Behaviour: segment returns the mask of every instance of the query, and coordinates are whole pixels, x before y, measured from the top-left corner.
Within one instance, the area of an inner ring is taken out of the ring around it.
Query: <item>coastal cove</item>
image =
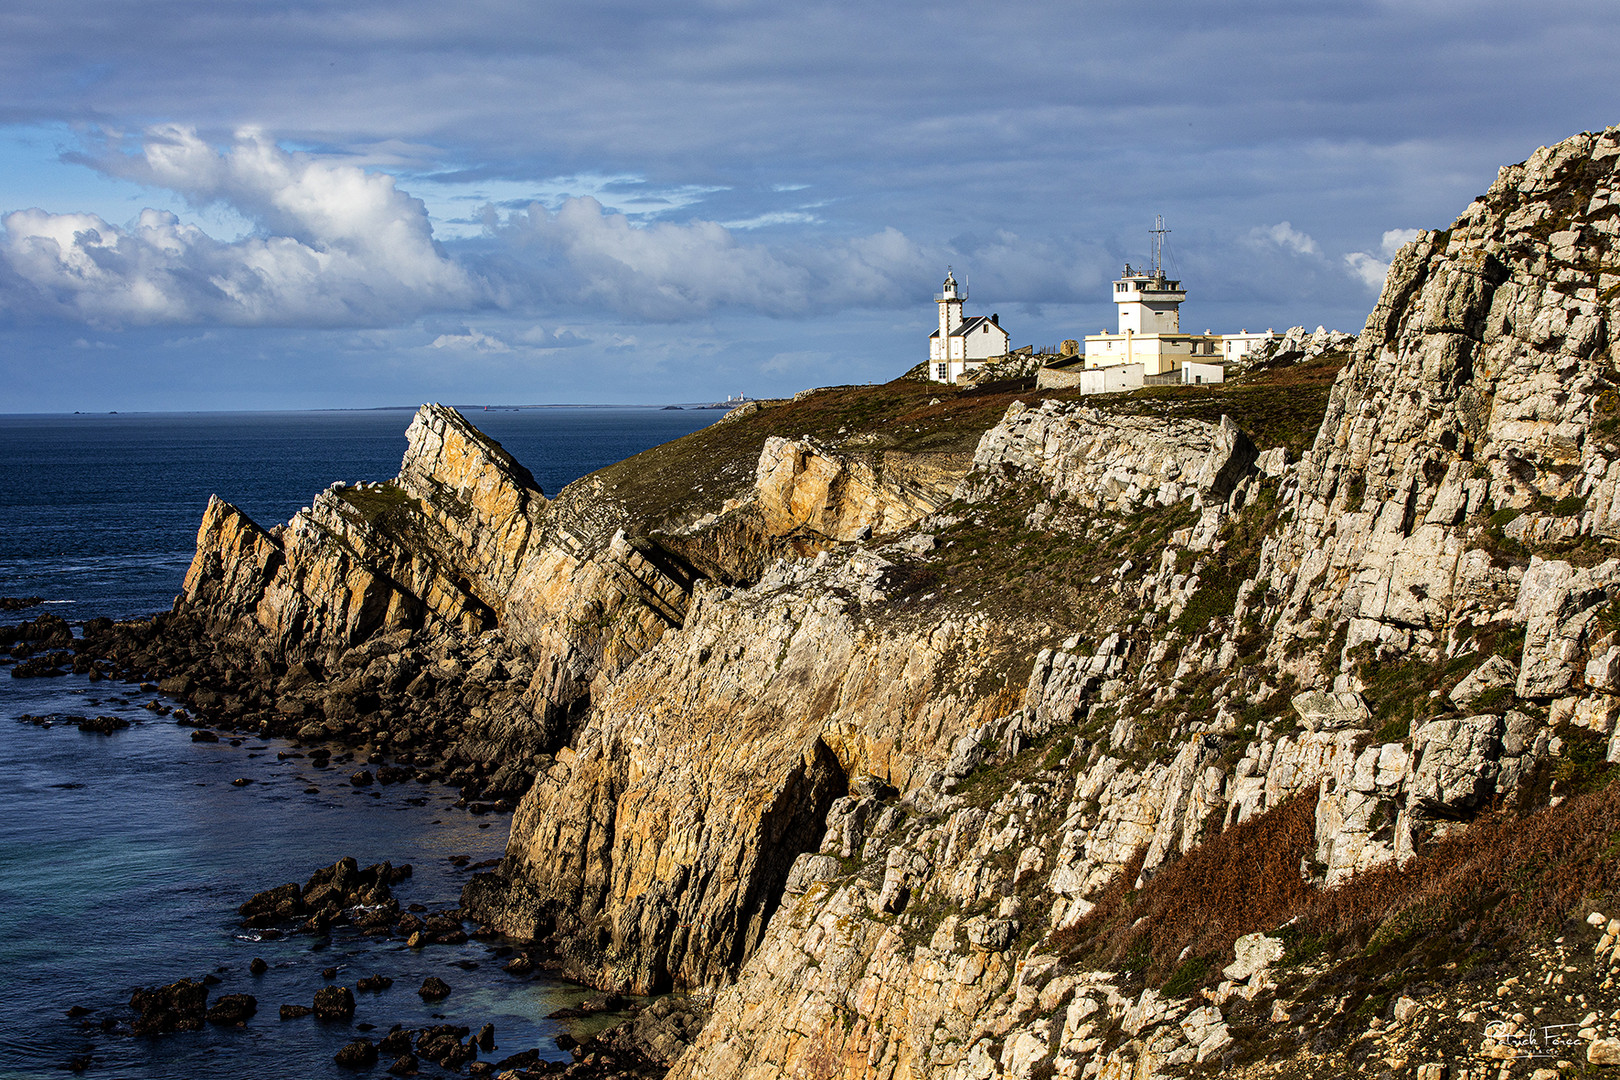
[[[511,815],[455,809],[456,791],[436,782],[355,786],[341,758],[326,768],[286,740],[248,736],[195,743],[190,729],[143,705],[166,698],[135,686],[82,676],[14,680],[5,669],[0,679],[0,958],[9,989],[0,1001],[0,1078],[61,1076],[64,1063],[88,1056],[87,1074],[138,1077],[255,1075],[343,1076],[332,1055],[360,1032],[351,1025],[277,1019],[278,1005],[308,1003],[319,988],[383,974],[396,981],[380,993],[358,993],[355,1020],[380,1038],[393,1024],[495,1026],[494,1061],[530,1047],[558,1060],[557,1034],[590,1030],[546,1015],[581,1002],[591,991],[552,978],[506,974],[498,941],[411,948],[396,936],[365,938],[348,928],[265,941],[242,927],[236,907],[260,890],[297,880],[343,857],[413,866],[413,876],[393,888],[399,903],[438,911],[455,907],[470,868],[501,855]],[[78,623],[94,617],[137,618],[169,607],[191,558],[199,518],[210,493],[230,498],[267,527],[280,523],[334,479],[370,480],[397,470],[409,412],[390,412],[0,417],[0,596],[42,596],[46,604],[4,616],[7,625],[48,612]],[[552,492],[588,472],[712,422],[719,412],[557,409],[479,414]],[[215,1027],[151,1040],[127,1034],[131,990],[212,975],[222,980],[209,994],[252,993],[259,1009],[242,1030]],[[62,716],[113,716],[131,725],[105,736],[81,732]],[[432,974],[453,988],[448,999],[429,1005],[415,991]],[[261,976],[248,971],[256,956],[269,965]],[[23,715],[52,718],[48,724],[18,723]],[[100,1030],[107,1017],[119,1020],[118,1033]]]

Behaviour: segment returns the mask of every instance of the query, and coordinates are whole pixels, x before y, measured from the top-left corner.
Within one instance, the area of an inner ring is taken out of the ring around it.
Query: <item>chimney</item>
[[[999,317],[997,313],[993,313],[990,318],[990,322],[995,325],[999,327]]]

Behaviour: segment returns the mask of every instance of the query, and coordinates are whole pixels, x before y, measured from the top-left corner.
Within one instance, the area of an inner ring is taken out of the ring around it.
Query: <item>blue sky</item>
[[[1444,227],[1508,164],[1549,142],[1620,121],[1613,57],[1620,54],[1620,7],[1607,0],[1546,6],[1463,0],[1102,3],[662,3],[166,2],[10,0],[0,25],[0,412],[368,406],[422,402],[659,402],[783,394],[814,385],[886,380],[920,360],[934,317],[931,298],[948,264],[972,283],[969,311],[997,312],[1016,344],[1048,345],[1114,324],[1107,283],[1126,261],[1143,261],[1154,214],[1165,214],[1173,267],[1187,283],[1184,327],[1221,331],[1298,324],[1360,329],[1391,251],[1416,227]]]

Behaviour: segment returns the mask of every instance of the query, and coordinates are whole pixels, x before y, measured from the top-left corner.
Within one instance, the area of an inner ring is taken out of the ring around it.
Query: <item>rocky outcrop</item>
[[[781,537],[803,529],[840,541],[862,541],[906,529],[949,500],[970,463],[964,456],[889,452],[874,455],[876,461],[836,453],[808,439],[791,440],[773,436],[767,440],[759,460],[755,491],[766,531]]]
[[[285,526],[265,532],[230,505],[212,499],[199,532],[197,548],[178,607],[199,617],[210,637],[238,637],[280,657],[329,661],[369,637],[439,621],[467,633],[493,628],[501,618],[545,501],[529,472],[450,408],[424,405],[407,432],[407,449],[396,481],[329,487]]]
[[[1080,404],[1048,399],[1038,408],[1012,407],[1004,421],[985,435],[974,456],[974,468],[959,493],[972,500],[987,497],[999,484],[1036,483],[1052,498],[1074,500],[1092,511],[1128,512],[1146,504],[1171,504],[1192,496],[1223,502],[1259,457],[1251,439],[1226,417],[1219,426],[1200,421],[1114,414]]]
[[[519,806],[503,868],[469,889],[463,903],[479,919],[521,937],[549,931],[561,940],[576,974],[600,985],[639,990],[711,984],[729,978],[758,943],[783,893],[795,856],[819,845],[827,811],[855,777],[871,774],[908,787],[972,725],[1016,702],[1019,693],[977,686],[997,631],[983,620],[951,620],[901,631],[872,629],[863,609],[883,602],[883,560],[858,551],[849,557],[781,565],[747,592],[699,585],[684,624],[615,678],[599,677],[589,720]]]

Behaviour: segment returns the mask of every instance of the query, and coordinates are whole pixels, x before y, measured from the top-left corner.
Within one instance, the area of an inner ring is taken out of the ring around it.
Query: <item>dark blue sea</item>
[[[194,744],[187,729],[139,707],[155,696],[131,686],[76,677],[19,681],[0,671],[0,1077],[62,1077],[69,1058],[89,1054],[88,1077],[351,1077],[331,1056],[369,1024],[376,1038],[394,1024],[496,1025],[495,1060],[531,1047],[561,1059],[553,1041],[566,1025],[545,1015],[586,995],[578,986],[506,975],[494,942],[411,950],[402,943],[347,935],[256,940],[237,926],[236,907],[253,892],[307,876],[342,856],[412,865],[416,873],[394,895],[435,910],[456,905],[466,872],[450,860],[475,863],[501,855],[510,819],[497,815],[474,817],[452,807],[455,793],[433,784],[354,789],[341,768],[319,769],[274,738]],[[265,527],[285,520],[331,482],[387,479],[397,473],[410,411],[61,416],[0,416],[0,596],[43,596],[46,606],[0,616],[2,625],[48,610],[73,621],[146,615],[170,607],[190,560],[198,521],[210,493],[227,499]],[[548,495],[589,472],[713,422],[720,412],[561,408],[466,413],[530,469]],[[131,989],[211,974],[221,979],[210,995],[251,992],[260,1009],[241,1031],[216,1029],[147,1039],[100,1031],[97,1020],[126,1014]],[[396,981],[380,994],[358,994],[354,1026],[277,1019],[280,1004],[309,1004],[330,966],[343,986],[375,973]],[[134,726],[107,736],[16,722],[20,714],[120,715]],[[433,973],[454,988],[449,998],[429,1007],[414,992]],[[256,956],[270,964],[257,978],[247,968]],[[82,1020],[66,1015],[76,1005],[91,1010]],[[423,1076],[450,1075],[425,1062]]]

